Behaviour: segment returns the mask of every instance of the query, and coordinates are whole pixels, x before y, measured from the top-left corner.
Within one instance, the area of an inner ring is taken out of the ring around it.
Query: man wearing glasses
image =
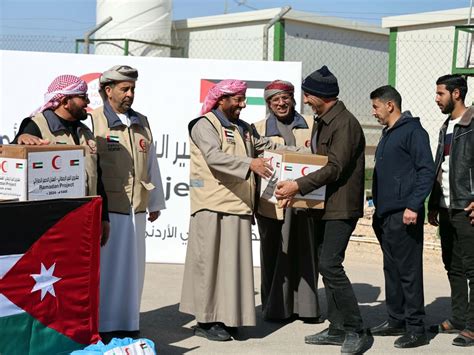
[[[88,87],[85,81],[74,75],[61,75],[53,80],[44,96],[45,100],[43,105],[22,122],[18,133],[12,143],[17,144],[34,145],[57,144],[82,145],[86,147],[85,163],[87,179],[87,196],[99,195],[103,198],[102,219],[102,230],[101,247],[107,243],[110,228],[109,224],[107,199],[101,177],[101,173],[95,140],[92,132],[82,121],[88,117],[86,109],[89,103],[87,93]]]
[[[314,235],[312,219],[308,217],[308,210],[293,208],[283,209],[260,197],[256,216],[260,235],[261,283],[262,312],[265,320],[272,321],[284,320],[296,315],[306,322],[312,323],[319,322],[320,313],[317,290],[318,274],[316,240]],[[265,86],[264,95],[268,110],[266,118],[254,124],[259,135],[267,137],[274,142],[291,146],[310,146],[312,129],[314,120],[312,116],[303,117],[295,109],[294,86],[289,81],[276,80]]]

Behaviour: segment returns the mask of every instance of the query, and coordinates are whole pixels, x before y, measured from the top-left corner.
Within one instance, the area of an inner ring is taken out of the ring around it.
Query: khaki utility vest
[[[191,215],[202,210],[207,210],[237,215],[252,215],[255,201],[255,178],[253,173],[249,172],[247,179],[243,179],[216,171],[208,166],[201,152],[190,137],[190,189]],[[253,137],[250,125],[246,125],[248,130],[244,133],[245,140],[235,125],[224,127],[216,116],[211,111],[199,119],[207,119],[215,128],[219,134],[221,145],[221,150],[230,155],[245,157],[254,157],[254,148]]]
[[[309,116],[302,116],[307,124],[308,128],[302,128],[294,127],[292,131],[295,137],[296,146],[303,146],[310,147],[311,141],[311,135],[314,121],[313,117]],[[279,207],[265,199],[260,198],[258,202],[258,213],[263,216],[274,219],[283,220],[284,218],[284,209]],[[272,141],[281,144],[285,144],[283,137],[279,136],[267,136],[266,127],[267,119],[265,119],[254,123],[255,128],[259,135],[268,137]]]
[[[109,212],[124,214],[130,214],[130,207],[133,207],[135,213],[145,212],[148,205],[149,192],[156,187],[150,181],[147,163],[150,146],[153,140],[151,131],[146,117],[136,112],[138,123],[133,123],[128,127],[120,122],[109,128],[109,122],[104,113],[104,107],[99,107],[92,112],[92,118],[94,130],[102,172],[102,179],[108,199]]]
[[[86,190],[85,191],[86,195],[91,196],[97,195],[97,181],[98,177],[97,170],[97,152],[96,143],[93,134],[87,126],[80,124],[79,127],[79,145],[84,146],[85,149]],[[53,144],[63,144],[76,145],[72,136],[67,130],[59,130],[53,133],[49,126],[46,118],[43,113],[39,113],[32,118],[32,120],[38,127],[41,133],[43,139],[48,139]]]

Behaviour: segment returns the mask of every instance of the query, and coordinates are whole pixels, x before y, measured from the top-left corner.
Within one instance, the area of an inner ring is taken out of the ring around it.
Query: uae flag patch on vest
[[[101,340],[98,333],[99,263],[99,241],[101,230],[101,198],[90,198],[4,203],[0,203],[0,219],[2,230],[0,237],[0,354],[65,354]]]

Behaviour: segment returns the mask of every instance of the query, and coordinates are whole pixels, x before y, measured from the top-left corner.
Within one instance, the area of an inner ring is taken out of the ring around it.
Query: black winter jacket
[[[453,133],[449,163],[450,209],[464,209],[470,202],[474,201],[474,106],[471,106],[463,115],[459,123],[455,125]],[[439,178],[435,180],[429,202],[429,211],[438,210],[442,193],[439,176],[441,173],[441,165],[443,161],[444,140],[447,129],[448,123],[451,118],[450,116],[441,127],[436,155],[436,174]]]

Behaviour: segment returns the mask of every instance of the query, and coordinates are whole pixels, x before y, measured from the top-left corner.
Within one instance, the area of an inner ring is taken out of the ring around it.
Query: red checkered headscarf
[[[292,83],[287,81],[279,80],[275,80],[267,85],[264,90],[264,99],[267,101],[273,96],[280,93],[286,92],[290,95],[294,96],[294,87]]]
[[[218,82],[212,87],[205,98],[200,113],[201,116],[211,111],[222,97],[226,95],[232,95],[245,94],[247,89],[247,85],[244,81],[229,79]]]
[[[59,105],[61,101],[65,96],[80,95],[86,94],[88,89],[87,83],[79,77],[72,75],[60,75],[53,80],[44,96],[44,104],[38,109],[32,113],[32,116],[37,113],[42,112],[47,109],[56,109]]]

